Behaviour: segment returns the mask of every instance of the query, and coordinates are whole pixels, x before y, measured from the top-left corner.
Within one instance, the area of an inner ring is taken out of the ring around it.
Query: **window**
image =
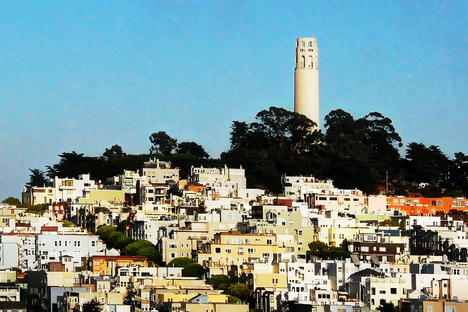
[[[221,253],[221,249],[222,248],[219,247],[215,248],[215,253]]]
[[[268,244],[266,245],[272,245],[272,239],[267,239],[266,243]]]
[[[230,250],[229,248],[225,250],[226,253],[231,254],[232,250],[231,252],[231,248]]]
[[[397,294],[397,289],[395,288],[391,288],[390,290],[391,294]]]

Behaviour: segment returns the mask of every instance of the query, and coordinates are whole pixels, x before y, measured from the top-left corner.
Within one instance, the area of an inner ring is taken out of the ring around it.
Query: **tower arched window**
[[[309,41],[308,46],[311,47],[312,47],[312,41]]]
[[[313,68],[313,56],[310,55],[309,58],[309,67],[312,68]]]
[[[300,63],[301,68],[304,68],[305,66],[305,56],[301,56],[301,65]]]
[[[304,47],[305,47],[305,42],[301,42],[301,46]]]

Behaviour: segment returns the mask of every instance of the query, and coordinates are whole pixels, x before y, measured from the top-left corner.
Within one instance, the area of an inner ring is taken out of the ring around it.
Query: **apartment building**
[[[49,262],[61,261],[62,256],[69,256],[73,258],[73,262],[76,267],[81,266],[81,258],[104,254],[105,245],[104,244],[97,235],[90,234],[83,232],[68,233],[59,231],[57,226],[43,226],[41,233],[36,235],[36,255],[39,269],[46,269]]]
[[[302,255],[298,251],[298,245],[294,240],[294,235],[285,235],[279,236],[276,234],[244,234],[234,231],[224,232],[215,234],[213,242],[204,244],[198,251],[198,262],[210,267],[222,266],[229,267],[232,265],[240,266],[244,263],[263,262],[282,261],[282,259],[290,259],[299,255],[305,257],[305,250]]]

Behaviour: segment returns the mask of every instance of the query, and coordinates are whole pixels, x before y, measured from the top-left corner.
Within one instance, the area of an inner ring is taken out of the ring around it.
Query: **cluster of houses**
[[[78,311],[87,302],[95,298],[107,312],[152,311],[169,312],[245,312],[256,308],[266,312],[350,312],[371,311],[390,303],[403,312],[453,312],[468,311],[468,267],[467,260],[468,238],[465,222],[437,213],[467,209],[468,198],[428,198],[378,195],[367,195],[356,189],[352,190],[336,188],[331,180],[321,181],[312,177],[282,176],[283,194],[273,196],[260,189],[248,189],[243,168],[214,168],[192,167],[186,180],[179,179],[179,168],[172,168],[169,162],[151,158],[137,171],[127,171],[104,182],[92,180],[89,174],[82,174],[78,179],[55,177],[42,187],[24,187],[22,201],[28,204],[45,204],[46,210],[40,215],[27,213],[25,209],[0,203],[0,311]],[[142,256],[126,256],[114,249],[109,249],[95,233],[101,225],[116,226],[124,220],[132,221],[123,234],[136,240],[148,240],[161,252],[163,265],[155,266]],[[228,295],[206,283],[206,279],[217,275],[228,275],[232,280],[246,284],[250,290],[249,299],[234,302]],[[164,265],[180,257],[189,257],[206,268],[203,278],[183,276],[181,268]],[[309,251],[309,243],[319,241],[330,247],[342,247],[349,250],[349,256],[330,259],[318,257]]]

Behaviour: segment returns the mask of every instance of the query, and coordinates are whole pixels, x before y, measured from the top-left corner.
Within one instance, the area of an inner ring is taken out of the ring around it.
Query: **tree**
[[[114,248],[122,250],[127,246],[132,243],[136,241],[131,238],[127,237],[127,236],[122,234],[122,236],[120,236],[114,241],[113,246]]]
[[[98,157],[92,157],[86,156],[82,153],[78,153],[74,151],[70,153],[66,152],[59,155],[60,159],[59,163],[52,166],[47,166],[47,176],[51,178],[57,176],[61,178],[69,177],[70,178],[78,178],[81,174],[85,173],[89,173],[96,170],[96,168],[100,168],[102,165],[102,160]]]
[[[32,206],[30,204],[27,208],[26,213],[43,214],[44,212],[44,206],[46,206],[41,204],[37,204]]]
[[[324,137],[324,151],[329,162],[325,169],[324,175],[334,180],[336,186],[346,188],[358,188],[367,193],[378,193],[380,187],[384,186],[387,174],[391,177],[399,175],[401,163],[398,149],[401,145],[401,138],[396,131],[390,119],[377,112],[372,112],[361,118],[355,120],[352,115],[340,109],[330,112],[325,118],[326,133]]]
[[[147,257],[149,261],[157,264],[161,264],[162,260],[162,256],[161,254],[150,241],[146,240],[141,240],[128,244],[123,250],[123,254],[127,255],[142,256]]]
[[[99,312],[103,311],[103,307],[101,303],[96,299],[98,298],[93,298],[93,299],[87,302],[82,305],[82,311],[85,312]]]
[[[202,145],[198,144],[195,142],[182,142],[177,145],[177,147],[176,152],[180,154],[188,154],[193,155],[194,158],[199,159],[205,159],[210,157],[208,153],[205,150]]]
[[[448,177],[449,161],[446,155],[442,152],[438,146],[432,145],[428,147],[421,143],[412,142],[407,145],[406,159],[407,169],[409,174],[409,178],[413,181],[418,183],[425,182],[435,186],[440,186],[439,184],[446,181]]]
[[[248,297],[249,297],[250,293],[249,287],[247,285],[243,284],[231,284],[233,285],[229,286],[228,291],[227,290],[228,295],[233,296],[238,298],[242,301],[245,302]]]
[[[397,306],[396,308],[392,302],[386,303],[384,299],[381,299],[383,300],[379,303],[382,304],[378,307],[376,309],[381,312],[397,312]]]
[[[124,236],[126,235],[121,232],[116,230],[111,233],[110,233],[106,244],[110,247],[113,248],[117,248],[115,245],[115,244],[120,237],[126,237]]]
[[[194,263],[194,261],[192,258],[186,257],[179,257],[170,261],[167,265],[169,267],[181,267],[183,268],[190,264]]]
[[[19,206],[21,205],[21,201],[17,198],[13,197],[9,197],[5,199],[1,202],[12,206]]]
[[[30,181],[27,184],[27,186],[32,187],[36,186],[37,187],[42,187],[46,185],[47,181],[45,176],[45,172],[41,170],[37,169],[29,169],[31,173],[29,177],[30,177]]]
[[[65,227],[77,227],[75,226],[77,225],[72,222],[68,220],[64,220],[62,223],[62,226]]]
[[[134,223],[128,220],[122,220],[117,226],[117,230],[125,234],[127,234],[128,228],[132,227]]]
[[[310,243],[309,244],[309,249],[311,254],[318,257],[322,258],[326,250],[328,250],[328,247],[324,242],[320,241],[314,241]]]
[[[318,257],[324,259],[342,259],[350,257],[350,253],[347,249],[349,244],[347,241],[343,241],[342,247],[337,247],[333,246],[329,247],[324,243],[320,241],[315,241],[310,243],[309,244],[309,250],[310,254]]]
[[[109,242],[111,234],[117,231],[115,227],[113,226],[107,225],[103,225],[97,228],[96,234],[100,236],[100,237],[106,244]]]
[[[114,145],[108,149],[107,147],[105,150],[105,151],[102,156],[107,160],[109,160],[117,157],[121,157],[125,155],[121,146],[116,144]]]
[[[134,288],[129,287],[123,300],[123,304],[125,305],[129,305],[130,307],[130,311],[135,311],[135,300],[136,292],[132,289]]]
[[[158,153],[167,154],[171,154],[174,149],[176,148],[177,144],[177,139],[171,137],[164,131],[160,131],[158,132],[152,133],[149,138],[150,141],[152,145],[150,149],[150,153],[153,154]]]
[[[286,172],[293,175],[308,174],[322,169],[321,158],[318,154],[320,149],[321,134],[316,127],[315,123],[303,115],[276,107],[270,107],[269,109],[260,111],[255,117],[255,122],[249,123],[238,121],[233,122],[231,128],[231,146],[229,151],[221,154],[221,159],[229,166],[241,166],[246,169],[247,181],[250,187],[262,187],[268,191],[279,193],[282,189],[280,183],[282,175]]]
[[[172,184],[167,191],[166,197],[169,198],[170,198],[171,195],[179,196],[179,197],[183,196],[183,192],[182,191],[178,186],[177,184]]]
[[[230,284],[232,283],[230,277],[226,275],[224,275],[218,274],[220,275],[215,275],[209,278],[206,282],[211,285],[212,285],[214,289],[219,289],[220,285],[225,284]]]
[[[203,266],[198,263],[190,263],[183,268],[182,272],[182,276],[187,277],[196,277],[200,278],[205,274],[205,270]]]

